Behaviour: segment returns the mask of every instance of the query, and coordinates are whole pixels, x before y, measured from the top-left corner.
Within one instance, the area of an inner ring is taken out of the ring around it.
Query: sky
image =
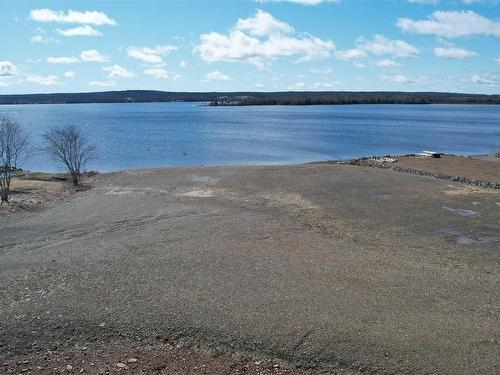
[[[437,91],[500,94],[500,0],[240,0],[124,1],[114,0],[50,1],[0,0],[0,20],[3,30],[0,40],[0,94],[63,92],[81,92],[138,89],[149,89],[169,91],[256,91],[353,90]]]

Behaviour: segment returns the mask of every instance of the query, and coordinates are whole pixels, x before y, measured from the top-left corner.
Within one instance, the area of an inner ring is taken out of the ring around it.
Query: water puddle
[[[434,230],[433,231],[437,233],[449,235],[449,236],[454,237],[455,241],[459,244],[463,244],[465,245],[480,242],[468,237],[456,230],[452,228],[448,227],[444,227],[442,228],[438,228]]]
[[[465,217],[470,217],[477,214],[477,212],[471,210],[465,209],[458,209],[452,208],[445,206],[442,207],[442,208],[449,211]]]
[[[192,181],[199,182],[209,182],[211,179],[211,177],[206,175],[191,174],[193,175],[190,176]]]
[[[453,228],[449,227],[442,227],[433,229],[433,232],[447,235],[454,238],[457,244],[466,245],[474,244],[489,243],[498,241],[498,239],[491,237],[484,237],[476,240],[467,236]]]
[[[378,197],[378,199],[385,201],[387,201],[391,199],[391,194],[379,194]]]

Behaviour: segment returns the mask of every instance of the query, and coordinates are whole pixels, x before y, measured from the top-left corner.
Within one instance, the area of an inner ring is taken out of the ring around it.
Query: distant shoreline
[[[154,103],[177,102],[202,102],[209,106],[239,106],[262,105],[339,105],[372,104],[489,104],[493,105],[500,104],[500,95],[435,92],[364,91],[319,91],[256,92],[174,92],[143,90],[127,90],[125,91],[116,91],[73,93],[21,94],[0,95],[0,105],[43,104],[72,104],[121,103]]]

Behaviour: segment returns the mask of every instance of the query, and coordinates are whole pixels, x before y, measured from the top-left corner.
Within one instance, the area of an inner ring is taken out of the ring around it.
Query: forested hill
[[[173,92],[142,90],[130,90],[126,91],[119,91],[76,93],[31,94],[13,95],[0,95],[0,104],[53,104],[76,103],[120,103],[143,102],[167,102],[178,101],[201,102],[216,106],[221,105],[302,105],[325,104],[471,104],[500,104],[500,95],[487,95],[452,93],[420,92],[342,92],[338,91],[330,92],[225,92]]]

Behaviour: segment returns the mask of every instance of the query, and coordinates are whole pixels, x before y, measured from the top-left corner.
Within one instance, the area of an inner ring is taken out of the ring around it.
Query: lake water
[[[383,105],[208,107],[193,103],[126,103],[120,104],[81,104],[0,106],[0,113],[11,115],[21,122],[36,146],[41,140],[41,134],[52,126],[74,124],[83,130],[98,147],[98,159],[89,165],[89,169],[109,171],[143,167],[298,163],[373,155],[416,153],[425,150],[459,154],[482,154],[500,150],[500,106],[472,105]],[[43,171],[58,171],[57,165],[35,151],[23,165],[25,169]]]

